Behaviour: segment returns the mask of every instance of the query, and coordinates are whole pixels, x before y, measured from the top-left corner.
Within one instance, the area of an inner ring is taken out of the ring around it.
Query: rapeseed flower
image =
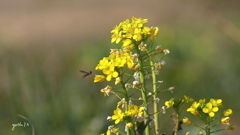
[[[129,105],[128,108],[129,108],[128,111],[128,115],[129,115],[133,117],[134,116],[141,117],[142,116],[144,107],[139,107],[135,105]]]
[[[122,39],[124,39],[122,47],[125,47],[131,44],[132,42],[133,41],[138,42],[142,41],[147,37],[148,37],[152,40],[156,39],[155,38],[158,34],[159,30],[157,27],[153,27],[149,28],[150,27],[144,27],[144,26],[148,21],[148,19],[144,19],[140,18],[132,17],[132,20],[126,19],[126,20],[122,22],[111,31],[112,34],[111,39],[112,37],[111,41],[112,43],[115,42],[118,44]]]
[[[218,106],[222,106],[222,99],[210,99],[210,103],[211,102],[213,106],[218,107]]]
[[[94,82],[101,82],[105,80],[105,77],[102,75],[95,75],[94,80]]]
[[[115,120],[115,124],[118,124],[121,120],[122,122],[124,114],[120,108],[116,108],[116,110],[114,110],[114,115],[112,116],[112,120]]]
[[[210,102],[206,104],[206,106],[201,110],[205,113],[208,113],[210,117],[214,117],[215,116],[215,112],[219,111],[218,110],[218,107],[214,107],[212,103]]]
[[[187,124],[185,125],[190,125],[191,123],[191,121],[186,117],[184,118],[183,119],[183,123]]]
[[[200,104],[201,103],[195,102],[194,101],[190,108],[187,109],[187,112],[190,112],[195,115],[198,116],[199,114],[198,110],[197,110]]]
[[[227,109],[227,110],[223,112],[224,116],[229,116],[233,114],[233,113],[232,109]]]
[[[134,63],[131,56],[131,52],[125,52],[121,50],[116,49],[112,49],[110,54],[109,57],[105,57],[101,60],[100,61],[98,65],[97,65],[95,69],[98,70],[102,71],[105,75],[107,75],[106,79],[107,81],[111,81],[112,78],[116,78],[120,75],[119,74],[116,70],[116,68],[124,67],[125,64],[127,67],[128,68],[132,68],[134,65]],[[94,82],[99,82],[103,80],[103,79],[102,75],[101,78],[95,78]],[[100,77],[99,75],[98,77]]]
[[[174,98],[170,99],[170,100],[165,102],[165,106],[168,108],[172,107],[174,104]]]

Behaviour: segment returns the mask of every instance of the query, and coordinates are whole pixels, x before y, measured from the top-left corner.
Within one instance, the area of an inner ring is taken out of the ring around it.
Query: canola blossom
[[[122,22],[111,31],[112,35],[112,39],[111,41],[112,43],[115,42],[118,44],[121,40],[124,40],[123,43],[122,47],[125,47],[132,44],[132,42],[139,42],[145,40],[149,37],[153,41],[158,34],[159,30],[157,27],[147,27],[143,26],[148,22],[148,19],[144,19],[132,17],[132,19],[131,21],[128,19],[123,22]]]
[[[131,53],[120,51],[122,50],[119,50],[115,52],[110,54],[109,57],[105,57],[101,60],[100,61],[98,65],[97,65],[95,69],[98,70],[102,71],[105,75],[107,75],[106,79],[107,81],[111,81],[112,78],[117,78],[119,74],[116,70],[116,68],[120,68],[125,66],[125,64],[127,68],[132,68],[134,65],[134,63],[131,57]],[[99,75],[96,76],[99,76],[95,78],[94,82],[99,82],[103,80],[103,77]]]

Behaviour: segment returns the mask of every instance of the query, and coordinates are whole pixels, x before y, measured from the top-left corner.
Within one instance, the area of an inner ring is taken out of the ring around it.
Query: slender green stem
[[[134,45],[137,47],[135,47],[137,52],[138,55],[139,53],[139,58],[138,62],[139,66],[140,80],[141,86],[142,84],[141,89],[141,90],[143,102],[144,106],[145,104],[146,109],[144,111],[144,117],[148,118],[143,121],[145,122],[146,124],[149,118],[148,117],[148,111],[147,98],[146,87],[145,82],[145,78],[143,66],[143,62],[142,57],[140,51],[137,46],[138,45]],[[150,135],[150,129],[148,124],[145,130],[146,135]]]
[[[206,129],[205,131],[206,135],[210,135],[211,134],[210,129]]]
[[[152,76],[152,80],[153,94],[154,92],[153,97],[154,101],[157,101],[156,100],[158,96],[157,88],[156,83],[157,82],[156,79],[156,75],[154,71],[154,64],[152,59],[151,58],[150,54],[147,52],[149,56],[151,68]],[[155,113],[154,116],[155,121],[155,125],[156,135],[159,135],[160,134],[159,129],[159,113]],[[158,112],[159,109],[158,104],[159,103],[155,102],[154,103],[154,112]]]

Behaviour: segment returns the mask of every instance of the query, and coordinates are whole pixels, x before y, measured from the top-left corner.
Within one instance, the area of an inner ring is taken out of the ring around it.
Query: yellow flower
[[[172,107],[174,104],[174,99],[173,98],[171,99],[170,100],[165,102],[165,106],[168,108]]]
[[[230,118],[231,117],[224,117],[226,118],[222,118],[221,121],[223,124],[229,124]]]
[[[102,75],[95,75],[94,80],[94,82],[101,82],[105,80],[105,77]]]
[[[110,54],[109,57],[105,57],[101,60],[100,61],[98,65],[97,65],[95,69],[98,70],[102,70],[103,73],[107,75],[106,79],[107,81],[111,81],[112,78],[114,78],[118,77],[119,73],[117,72],[116,68],[123,67],[126,63],[127,68],[132,68],[134,65],[134,63],[131,56],[131,52],[125,52],[121,50],[116,49],[112,49]],[[94,82],[99,81],[104,78],[103,77],[101,78],[96,78]]]
[[[115,71],[115,68],[113,63],[110,63],[112,64],[108,66],[110,67],[108,67],[104,69],[103,68],[103,73],[107,75],[106,79],[107,81],[111,81],[112,77],[116,78],[117,76],[118,78],[118,72]]]
[[[144,108],[145,107],[139,107],[139,108],[137,116],[142,116]]]
[[[122,48],[123,48],[131,44],[133,42],[129,39],[127,39],[123,41],[123,43]]]
[[[196,102],[194,102],[191,106],[191,107],[187,109],[187,112],[191,112],[193,114],[197,116],[199,115],[199,111],[198,113],[197,108],[199,107],[200,103]]]
[[[133,25],[136,27],[143,27],[145,23],[146,24],[148,21],[148,19],[135,18],[133,15],[132,19]]]
[[[109,65],[108,59],[105,57],[101,60],[100,61],[96,68],[94,69],[97,70],[103,70],[103,69],[108,67]]]
[[[116,108],[116,110],[114,110],[114,115],[112,116],[112,120],[115,120],[115,124],[118,124],[121,120],[122,122],[124,114],[120,108]]]
[[[139,41],[143,40],[143,37],[149,37],[153,40],[155,38],[159,31],[157,27],[150,27],[152,28],[144,27],[144,25],[149,21],[146,19],[144,19],[132,17],[132,20],[126,19],[126,20],[122,22],[111,31],[112,34],[111,39],[112,44],[114,42],[119,43],[123,38],[126,39],[122,47],[125,47],[131,44],[132,40]]]
[[[210,99],[210,103],[211,102],[213,106],[217,107],[222,105],[222,99]]]
[[[157,36],[159,31],[158,27],[151,27],[149,30],[149,34],[146,34],[152,39],[150,40],[154,40],[156,36]]]
[[[227,109],[227,110],[223,112],[224,116],[229,116],[233,114],[233,113],[232,109]]]
[[[187,132],[186,135],[190,135],[190,132]]]
[[[187,124],[185,125],[190,125],[191,123],[191,122],[186,116],[183,120],[183,123]]]
[[[130,122],[131,123],[127,123],[126,126],[127,128],[131,129],[133,126],[134,125]]]
[[[111,43],[116,42],[118,44],[121,40],[123,38],[122,33],[122,31],[120,31],[121,27],[119,26],[117,26],[114,28],[115,29],[110,32],[113,33],[111,37],[112,39],[111,38]]]
[[[218,107],[213,107],[212,103],[210,102],[206,104],[206,108],[205,106],[202,111],[205,113],[208,113],[210,117],[214,117],[215,115],[215,113],[213,113],[218,111]]]
[[[130,116],[140,116],[144,113],[143,112],[144,107],[139,107],[135,105],[129,105],[128,108],[129,106],[128,113]]]

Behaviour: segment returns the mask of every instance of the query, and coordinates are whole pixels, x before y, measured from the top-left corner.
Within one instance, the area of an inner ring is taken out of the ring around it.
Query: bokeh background
[[[108,55],[111,48],[119,48],[114,44],[110,44],[110,31],[123,20],[129,19],[133,16],[150,19],[147,26],[155,26],[160,28],[160,33],[154,43],[169,49],[171,53],[165,58],[166,63],[157,79],[165,81],[162,88],[175,87],[174,93],[167,92],[160,95],[160,107],[167,100],[173,97],[178,98],[188,95],[195,99],[223,98],[224,109],[232,108],[234,112],[230,123],[236,126],[236,130],[216,133],[216,135],[232,135],[239,134],[240,112],[239,106],[240,100],[240,52],[240,1],[236,0],[227,1],[223,0],[207,0],[195,1],[187,0],[175,1],[153,0],[146,1],[142,0],[56,0],[47,1],[33,0],[1,0],[0,9],[0,135],[31,135],[31,127],[17,127],[12,131],[12,124],[28,122],[17,115],[22,115],[30,119],[34,126],[36,135],[96,135],[104,132],[112,122],[106,121],[106,117],[111,115],[117,101],[115,97],[104,97],[99,91],[106,86],[106,83],[93,83],[94,74],[82,79],[79,69],[96,72],[95,67],[101,58]],[[161,131],[170,134],[173,126],[170,116],[172,112],[168,110],[167,114],[161,116]],[[188,126],[183,126],[182,135],[188,131],[197,132],[196,128]]]

